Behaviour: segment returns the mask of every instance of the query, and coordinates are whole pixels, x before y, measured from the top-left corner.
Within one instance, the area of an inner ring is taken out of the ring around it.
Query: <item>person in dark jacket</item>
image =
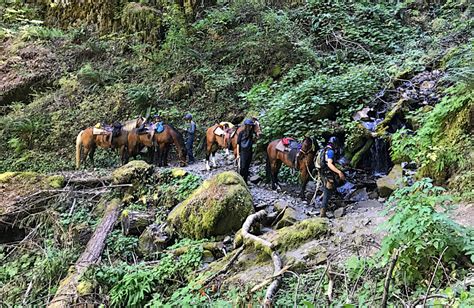
[[[196,128],[196,124],[192,119],[192,115],[188,112],[184,117],[184,118],[188,123],[187,122],[186,137],[186,148],[188,156],[188,163],[191,164],[195,162],[195,159],[193,155],[193,145],[195,137]]]
[[[252,159],[253,152],[252,148],[254,140],[253,131],[253,127],[255,124],[251,119],[247,119],[244,121],[245,129],[239,133],[237,141],[237,149],[238,157],[240,164],[239,172],[247,184],[249,173],[250,164]]]
[[[336,186],[336,176],[338,176],[341,181],[344,181],[345,179],[344,173],[337,168],[334,164],[335,158],[335,150],[336,150],[338,141],[336,137],[331,137],[328,142],[327,146],[322,150],[321,157],[321,164],[320,175],[322,183],[323,192],[322,207],[320,213],[320,217],[326,217],[326,213],[329,201],[334,190]]]

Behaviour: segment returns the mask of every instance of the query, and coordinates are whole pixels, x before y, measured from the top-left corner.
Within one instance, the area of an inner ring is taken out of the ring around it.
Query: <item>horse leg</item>
[[[164,144],[160,144],[159,146],[158,165],[159,167],[163,167],[164,165],[164,158],[166,149],[166,145]]]
[[[170,146],[165,146],[163,156],[163,166],[168,166],[168,155],[170,150]]]
[[[128,164],[128,159],[127,150],[125,146],[121,146],[120,149],[120,153],[122,165],[126,164],[127,162]]]
[[[206,141],[207,142],[206,147],[206,170],[209,171],[211,170],[211,168],[209,164],[210,157],[212,153],[211,154],[212,144],[210,144]]]
[[[95,146],[89,149],[89,158],[91,162],[92,167],[94,167],[94,155],[96,148]]]
[[[279,184],[278,175],[280,169],[282,164],[282,162],[278,160],[275,160],[272,167],[272,176],[273,180],[272,180],[274,184],[274,188],[272,187],[274,189],[280,190],[281,188]]]
[[[302,170],[301,173],[301,178],[300,176],[301,181],[301,185],[300,198],[303,200],[305,200],[305,192],[307,184],[309,180],[309,175],[307,171],[306,170]]]
[[[213,167],[216,168],[217,168],[216,157],[216,152],[213,152],[212,155],[212,159]]]

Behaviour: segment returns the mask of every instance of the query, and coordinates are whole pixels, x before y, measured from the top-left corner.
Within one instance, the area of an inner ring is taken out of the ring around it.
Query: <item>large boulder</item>
[[[253,202],[251,194],[241,176],[232,171],[226,171],[216,175],[202,183],[200,187],[196,190],[184,201],[173,209],[168,216],[167,221],[171,231],[181,237],[186,237],[196,239],[207,238],[213,236],[225,235],[240,229],[247,216],[253,212]]]
[[[389,174],[385,176],[378,179],[377,180],[377,185],[379,196],[383,198],[390,196],[393,191],[401,186],[400,182],[402,178],[402,173],[403,171],[401,165],[396,164],[392,169],[389,173]]]
[[[118,184],[131,183],[138,180],[144,179],[150,176],[153,172],[153,166],[149,164],[144,161],[138,160],[134,160],[116,169],[112,174],[113,183]]]

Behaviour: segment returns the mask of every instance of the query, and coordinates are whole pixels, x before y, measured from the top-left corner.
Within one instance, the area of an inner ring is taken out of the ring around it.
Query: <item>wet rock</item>
[[[140,235],[138,243],[138,249],[141,254],[145,256],[153,255],[151,254],[162,251],[167,247],[171,240],[170,236],[167,233],[164,229],[163,225],[153,224],[146,228],[144,232]]]
[[[114,184],[120,184],[131,183],[135,181],[145,179],[150,176],[153,172],[153,166],[143,161],[139,160],[134,160],[120,167],[113,171],[112,176]]]
[[[390,196],[393,191],[402,186],[398,183],[400,182],[402,178],[402,169],[401,165],[396,164],[392,169],[389,174],[385,176],[378,179],[377,180],[377,184],[379,196],[383,197],[387,197]]]
[[[366,107],[361,110],[354,113],[352,117],[354,121],[359,121],[359,120],[363,121],[367,121],[371,119],[370,118],[368,115],[369,112],[373,110],[369,107]]]
[[[364,201],[360,201],[356,203],[355,207],[359,209],[370,208],[384,207],[383,206],[383,204],[376,200],[366,200]]]
[[[255,176],[251,176],[249,179],[250,182],[256,184],[260,182],[262,180],[260,176],[258,175],[253,175]]]
[[[345,208],[343,207],[341,207],[337,209],[334,212],[334,217],[337,218],[341,218],[345,213]]]
[[[275,225],[275,226],[276,229],[280,229],[284,227],[293,225],[294,224],[298,221],[297,213],[293,208],[289,207],[287,207],[284,211],[283,216],[282,214],[281,218]]]
[[[371,191],[368,195],[369,199],[377,199],[379,196],[377,191],[375,190],[373,191]]]
[[[401,167],[404,169],[412,170],[416,170],[417,168],[417,167],[416,163],[412,161],[413,162],[403,162],[401,163]]]
[[[357,190],[352,193],[351,194],[349,197],[350,201],[356,201],[354,202],[360,201],[364,201],[369,199],[369,196],[367,192],[365,187]]]
[[[227,171],[218,174],[207,180],[184,201],[175,207],[168,216],[167,221],[171,231],[182,237],[197,239],[207,238],[213,236],[225,235],[236,231],[241,228],[243,222],[246,218],[253,210],[253,202],[251,194],[241,176],[232,171]]]

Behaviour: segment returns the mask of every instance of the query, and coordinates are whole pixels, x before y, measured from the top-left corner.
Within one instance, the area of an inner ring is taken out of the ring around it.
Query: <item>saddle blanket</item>
[[[107,128],[103,129],[94,127],[93,130],[93,135],[108,135],[112,133],[112,129],[108,130]]]
[[[221,127],[217,126],[218,127],[214,130],[214,134],[218,136],[222,136],[225,135],[225,132]]]
[[[291,138],[282,138],[277,144],[276,148],[278,151],[285,152],[289,152],[293,150],[295,150],[299,151],[301,148],[301,144],[300,144],[295,140]]]
[[[218,136],[224,136],[226,134],[226,130],[225,132],[219,125],[214,131],[214,134]],[[231,131],[229,135],[230,138],[233,138],[237,130],[231,128]]]

